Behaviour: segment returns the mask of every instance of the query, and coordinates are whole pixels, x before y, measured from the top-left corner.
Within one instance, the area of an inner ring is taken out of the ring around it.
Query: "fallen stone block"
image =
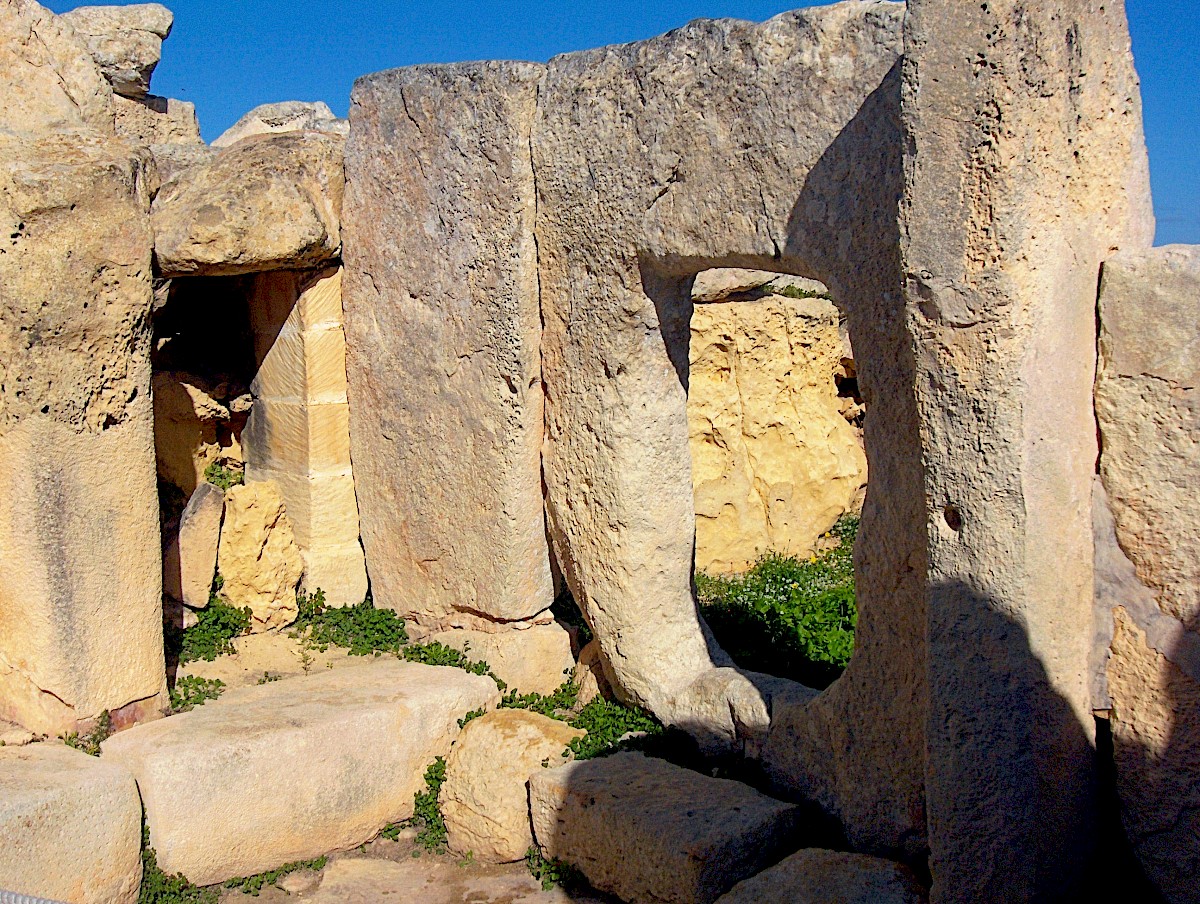
[[[252,609],[252,632],[284,627],[294,621],[298,613],[296,590],[303,572],[303,561],[278,487],[271,480],[232,487],[225,498],[225,518],[219,541],[218,568],[224,580],[222,593],[234,607]]]
[[[678,902],[682,904],[710,904],[741,880],[755,874],[786,852],[797,831],[798,808],[768,797],[739,782],[710,777],[638,754],[625,753],[534,772],[529,779],[531,816],[536,842],[547,857],[558,858],[580,869],[592,885],[630,902]]]
[[[169,873],[182,873],[195,884],[208,885],[362,844],[390,823],[412,816],[414,792],[423,786],[425,769],[436,756],[446,756],[459,729],[457,720],[471,710],[494,706],[500,697],[493,680],[454,669],[388,660],[240,689],[191,711],[117,734],[104,743],[103,757],[129,769],[137,780],[159,865]]]
[[[172,598],[194,609],[207,607],[215,573],[222,517],[224,510],[224,491],[212,484],[205,482],[199,485],[183,510],[178,533],[170,542],[164,554],[164,591]]]
[[[125,769],[52,742],[0,749],[0,890],[76,904],[133,904],[137,901],[141,876],[141,805],[133,778]]]
[[[461,855],[472,853],[476,859],[489,862],[511,862],[523,858],[532,844],[527,785],[529,775],[540,768],[560,766],[572,757],[567,747],[572,740],[586,736],[586,732],[537,713],[513,709],[503,709],[472,720],[457,739],[447,761],[446,776],[439,798],[447,829],[450,850]]]
[[[857,854],[818,849],[804,849],[787,858],[775,866],[741,882],[719,899],[718,904],[842,904],[920,904],[928,899],[924,890],[906,867],[888,860]]]

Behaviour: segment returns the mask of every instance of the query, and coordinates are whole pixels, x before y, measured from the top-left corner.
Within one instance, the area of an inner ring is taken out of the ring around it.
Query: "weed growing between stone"
[[[695,576],[701,612],[717,639],[739,666],[796,680],[813,687],[825,688],[842,672],[852,655],[857,617],[852,552],[859,524],[857,516],[840,519],[828,536],[838,541],[838,546],[804,561],[773,554],[765,555],[748,573],[733,577]]]
[[[283,877],[291,873],[302,870],[317,871],[323,870],[327,863],[327,856],[322,856],[312,860],[291,862],[275,869],[258,874],[253,876],[231,879],[224,883],[224,889],[238,889],[251,896],[259,897],[261,890],[265,887],[274,885]]]
[[[586,886],[586,881],[582,873],[574,867],[557,859],[546,859],[535,845],[528,849],[525,859],[526,864],[532,876],[540,882],[543,890],[547,891],[556,886],[569,890]]]
[[[215,889],[195,887],[182,874],[168,875],[158,866],[156,853],[149,843],[149,828],[143,824],[142,853],[142,879],[139,891],[138,904],[217,904],[218,893]]]
[[[357,605],[341,608],[327,606],[323,590],[318,589],[310,595],[300,591],[297,595],[298,617],[293,627],[293,635],[304,638],[308,645],[323,652],[331,645],[347,648],[351,655],[363,656],[387,652],[398,653],[408,640],[404,621],[392,610],[375,608],[370,596]]]
[[[460,730],[464,728],[469,722],[486,714],[486,709],[479,708],[469,712],[461,718],[457,720]]]
[[[407,661],[436,666],[443,666],[459,668],[471,674],[490,676],[502,692],[508,686],[492,672],[487,662],[470,660],[465,653],[437,642],[427,644],[415,644],[404,647],[400,655]]]
[[[447,846],[447,831],[438,800],[439,794],[446,777],[446,763],[444,758],[439,756],[428,767],[425,774],[425,790],[414,793],[414,816],[402,822],[389,824],[380,833],[380,837],[395,841],[405,827],[414,827],[418,829],[416,842],[428,852],[438,852]]]
[[[213,661],[219,656],[237,652],[233,640],[249,631],[252,614],[250,607],[240,609],[227,604],[219,594],[224,580],[218,575],[212,588],[208,605],[197,613],[198,623],[178,636],[180,663],[198,660]]]
[[[218,461],[214,461],[205,469],[204,478],[206,482],[211,483],[227,493],[232,487],[244,484],[244,471],[233,469]]]
[[[817,291],[793,285],[779,285],[767,284],[762,288],[766,294],[786,297],[793,299],[801,299],[814,298],[833,301],[831,294],[827,291]]]
[[[98,718],[96,724],[90,732],[82,735],[78,732],[71,732],[60,737],[66,745],[92,756],[99,757],[101,753],[101,744],[114,732],[110,712],[105,709]]]
[[[569,747],[576,760],[583,760],[639,747],[643,738],[659,736],[665,731],[663,725],[648,712],[613,701],[597,698],[586,705],[568,724],[575,728],[587,731],[586,736],[571,741]],[[642,738],[621,739],[631,733],[638,733]]]
[[[500,708],[523,709],[554,718],[562,718],[561,713],[573,710],[577,702],[580,686],[569,680],[547,696],[535,693],[521,695],[515,690],[503,697],[499,705]]]
[[[225,689],[225,683],[218,679],[208,679],[197,676],[185,676],[177,680],[174,687],[169,691],[170,706],[172,714],[186,712],[208,701],[217,699]]]

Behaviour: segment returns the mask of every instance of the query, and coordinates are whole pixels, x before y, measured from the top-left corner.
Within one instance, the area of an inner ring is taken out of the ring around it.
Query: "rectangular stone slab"
[[[739,782],[713,778],[640,754],[625,753],[536,772],[529,778],[530,800],[535,839],[546,856],[563,860],[579,868],[593,886],[630,902],[679,902],[683,904],[706,904],[717,899],[739,881],[764,869],[788,850],[798,824],[798,808],[766,796]]]
[[[425,769],[438,756],[445,756],[459,730],[457,720],[471,710],[496,704],[500,695],[492,679],[457,670],[388,660],[237,690],[192,711],[123,732],[104,742],[104,757],[130,769],[137,780],[159,865],[169,873],[181,872],[197,885],[208,885],[355,846],[373,837],[384,825],[413,815],[413,793],[422,786]]]
[[[141,808],[134,780],[126,770],[52,741],[21,747],[0,748],[0,890],[80,904],[135,904],[141,876]]]

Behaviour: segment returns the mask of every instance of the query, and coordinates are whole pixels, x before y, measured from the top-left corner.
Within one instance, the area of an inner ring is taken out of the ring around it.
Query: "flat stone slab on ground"
[[[0,886],[2,890],[76,904],[133,904],[137,901],[141,875],[141,807],[134,782],[128,771],[52,741],[23,746],[0,748]]]
[[[385,659],[358,666],[239,689],[189,712],[125,731],[104,742],[103,757],[128,768],[137,779],[158,864],[168,873],[183,873],[193,884],[208,885],[356,846],[370,839],[387,824],[409,817],[429,762],[448,753],[464,713],[499,703],[499,693],[492,679],[457,670]]]
[[[718,904],[843,904],[921,904],[927,900],[924,890],[906,867],[889,860],[858,854],[805,848],[776,865],[740,883],[719,899]]]
[[[592,885],[630,902],[678,902],[682,904],[710,904],[743,879],[762,870],[787,851],[798,827],[798,808],[766,796],[739,782],[713,778],[641,754],[626,753],[535,772],[530,778],[530,800],[535,839],[546,856],[562,860],[580,869]]]
[[[189,676],[222,681],[228,690],[261,684],[279,679],[321,674],[333,669],[356,667],[375,661],[375,656],[353,656],[344,648],[330,645],[325,651],[307,647],[302,639],[292,637],[289,631],[244,635],[233,640],[236,653],[220,656],[212,661],[196,660],[179,665],[175,680]]]

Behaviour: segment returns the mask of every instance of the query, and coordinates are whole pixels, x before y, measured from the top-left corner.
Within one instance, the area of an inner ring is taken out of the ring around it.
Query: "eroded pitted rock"
[[[818,849],[804,849],[739,884],[718,900],[717,904],[830,904],[923,904],[927,900],[924,890],[910,871],[898,863],[863,855]]]
[[[82,6],[65,13],[61,17],[83,40],[89,52],[116,93],[129,97],[143,97],[148,93],[151,76],[161,57],[162,42],[170,33],[174,16],[165,6],[155,3],[118,6]]]
[[[228,275],[319,266],[338,257],[341,248],[340,217],[344,187],[343,156],[344,139],[339,136],[305,132],[251,137],[225,150],[210,160],[183,170],[157,193],[152,210],[156,259],[163,277],[194,275]]]
[[[218,571],[223,579],[222,592],[230,604],[238,608],[249,607],[252,612],[251,630],[266,630],[284,627],[294,621],[298,613],[296,591],[303,573],[303,562],[278,486],[271,480],[232,487],[225,496],[225,514],[218,550]]]
[[[338,135],[344,138],[350,133],[348,120],[338,119],[324,102],[289,101],[262,105],[253,109],[240,118],[234,125],[212,142],[212,147],[223,148],[254,135],[301,131],[316,131]]]

